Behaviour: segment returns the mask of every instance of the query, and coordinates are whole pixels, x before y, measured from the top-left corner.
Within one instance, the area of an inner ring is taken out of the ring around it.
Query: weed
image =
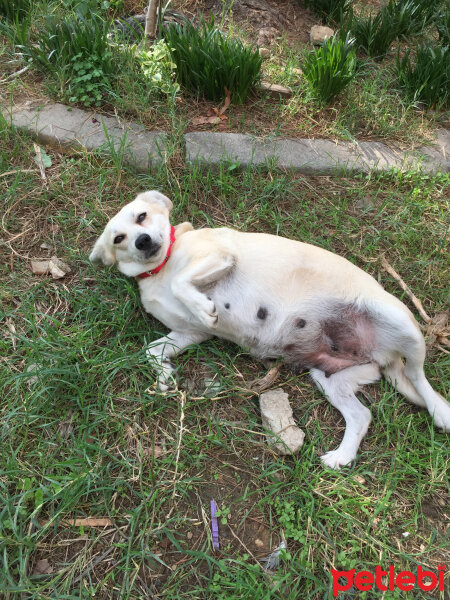
[[[403,88],[408,99],[412,101],[419,101],[429,107],[444,107],[448,105],[450,94],[450,46],[445,47],[425,45],[418,45],[416,52],[415,61],[411,61],[411,50],[407,52],[403,58],[397,56],[396,65],[397,76],[400,84]]]
[[[111,23],[95,13],[91,13],[86,17],[78,14],[61,20],[54,16],[48,17],[38,35],[37,45],[29,44],[23,48],[24,54],[31,58],[34,64],[44,72],[51,75],[58,83],[60,97],[71,102],[79,102],[86,106],[104,103],[111,87],[120,70],[121,54],[127,51],[109,43],[108,36]]]
[[[305,0],[305,6],[313,10],[326,22],[331,21],[339,22],[341,19],[343,14],[347,11],[353,0]]]
[[[179,89],[179,85],[174,82],[176,65],[171,59],[171,54],[166,42],[163,40],[159,40],[152,45],[149,49],[142,47],[134,46],[135,56],[142,69],[143,74],[151,89],[154,91],[174,96]]]
[[[229,38],[217,29],[212,19],[209,23],[203,22],[196,28],[191,22],[181,25],[171,25],[165,29],[165,38],[170,49],[173,60],[177,66],[177,78],[182,87],[195,94],[214,101],[220,101],[225,95],[225,88],[230,89],[232,102],[243,103],[260,78],[262,60],[257,49],[245,45],[238,39]]]
[[[354,41],[348,35],[345,41],[335,37],[326,40],[319,49],[310,53],[303,64],[303,73],[315,97],[324,104],[328,103],[350,83],[356,74],[356,55],[353,46]]]

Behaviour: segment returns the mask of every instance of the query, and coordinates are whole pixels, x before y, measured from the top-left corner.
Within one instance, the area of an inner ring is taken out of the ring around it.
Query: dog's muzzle
[[[145,253],[145,258],[149,258],[155,254],[160,250],[160,244],[154,243],[151,238],[148,234],[141,234],[135,241],[135,247],[141,251]]]

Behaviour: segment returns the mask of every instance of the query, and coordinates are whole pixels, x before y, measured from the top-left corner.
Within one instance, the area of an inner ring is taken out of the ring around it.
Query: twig
[[[0,173],[0,178],[3,177],[19,173],[25,173],[34,172],[37,170],[35,169],[15,169],[17,170],[8,171],[1,174]]]
[[[0,79],[0,84],[9,82],[11,81],[25,72],[29,70],[29,66],[27,66],[9,75],[5,78],[1,80]]]
[[[277,379],[279,374],[280,368],[279,366],[275,366],[268,371],[264,377],[260,378],[254,380],[249,383],[249,388],[255,392],[260,393],[265,390],[269,388]]]
[[[407,294],[418,311],[423,320],[428,323],[432,320],[428,315],[424,309],[422,304],[419,299],[415,296],[411,290],[396,271],[393,268],[384,257],[381,257],[381,262],[384,269],[398,282],[400,286]]]
[[[183,425],[185,413],[184,414],[184,409],[186,402],[186,393],[181,391],[181,406],[180,411],[179,430],[176,455],[176,460],[174,476],[173,480],[174,484],[173,494],[172,495],[172,500],[175,496],[176,492],[176,483],[181,446],[181,443],[184,429]]]

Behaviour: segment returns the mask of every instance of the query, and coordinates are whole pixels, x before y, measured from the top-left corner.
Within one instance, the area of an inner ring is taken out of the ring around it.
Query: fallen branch
[[[419,299],[415,296],[411,290],[396,271],[394,269],[384,257],[381,257],[381,262],[384,269],[398,282],[400,286],[406,293],[418,311],[423,320],[427,323],[431,322],[431,318],[425,311],[422,304]]]

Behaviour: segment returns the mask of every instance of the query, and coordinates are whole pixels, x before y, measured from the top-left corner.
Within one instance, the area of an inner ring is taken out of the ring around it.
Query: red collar
[[[174,226],[171,226],[170,235],[170,243],[167,251],[166,256],[162,263],[154,269],[150,271],[144,272],[135,276],[139,279],[147,278],[158,273],[164,266],[170,257],[173,245],[176,239],[175,236],[175,230]]]

